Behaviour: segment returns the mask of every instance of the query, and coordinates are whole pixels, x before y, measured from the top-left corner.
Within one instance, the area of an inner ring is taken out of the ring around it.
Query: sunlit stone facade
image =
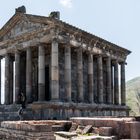
[[[5,57],[5,90],[4,94],[5,98],[3,106],[18,106],[18,95],[22,92],[25,94],[27,103],[26,116],[33,119],[50,119],[54,118],[59,119],[65,119],[74,116],[124,116],[128,115],[128,109],[125,105],[125,72],[126,58],[130,51],[109,42],[103,39],[61,21],[57,12],[51,13],[49,17],[45,17],[26,14],[21,11],[17,11],[13,17],[4,25],[0,31],[0,53],[1,59]],[[14,80],[16,84],[13,84]]]

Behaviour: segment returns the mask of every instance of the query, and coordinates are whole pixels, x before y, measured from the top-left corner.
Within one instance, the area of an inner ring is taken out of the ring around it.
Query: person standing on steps
[[[18,109],[18,113],[20,120],[23,120],[23,113],[26,108],[26,97],[22,91],[19,96],[20,98],[20,102],[21,106],[19,110]]]

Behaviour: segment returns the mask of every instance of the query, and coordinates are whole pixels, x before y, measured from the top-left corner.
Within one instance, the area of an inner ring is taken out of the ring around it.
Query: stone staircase
[[[15,120],[19,120],[18,111],[20,107],[20,105],[0,105],[0,121]]]

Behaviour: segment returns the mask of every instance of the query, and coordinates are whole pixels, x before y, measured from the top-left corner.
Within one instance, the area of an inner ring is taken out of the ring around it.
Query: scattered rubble
[[[131,139],[140,139],[140,121],[136,121],[135,118],[130,117],[128,118],[104,118],[100,117],[102,118],[72,118],[71,121],[58,121],[52,120],[34,121],[7,121],[1,122],[0,133],[0,139],[9,140],[16,140],[14,139],[23,140],[110,140]]]

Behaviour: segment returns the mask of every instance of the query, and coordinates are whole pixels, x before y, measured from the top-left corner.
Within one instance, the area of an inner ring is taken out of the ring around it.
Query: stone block
[[[133,139],[140,139],[140,122],[136,121],[132,122],[130,122],[130,138]]]
[[[82,130],[82,134],[86,134],[90,132],[91,132],[92,129],[92,125],[88,125]]]
[[[78,126],[78,124],[76,123],[72,123],[72,125],[69,131],[70,132],[72,132],[76,130]]]
[[[63,132],[55,132],[55,134],[61,136],[65,138],[71,138],[77,136],[76,132],[67,132],[61,131]]]
[[[113,129],[111,128],[113,127],[100,127],[99,130],[99,135],[104,136],[112,136]]]
[[[92,127],[92,133],[97,134],[99,134],[99,128],[96,127]]]
[[[52,131],[55,132],[60,131],[64,131],[64,127],[60,125],[52,125]]]

